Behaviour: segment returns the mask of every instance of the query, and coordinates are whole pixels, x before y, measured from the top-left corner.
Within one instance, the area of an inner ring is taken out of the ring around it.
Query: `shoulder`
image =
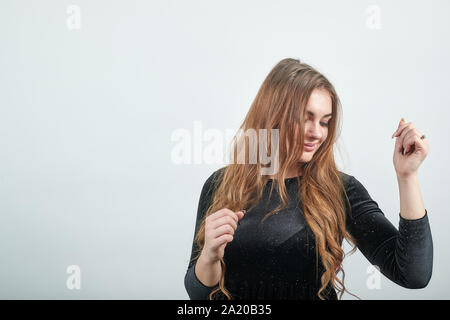
[[[355,176],[339,171],[341,175],[342,181],[344,185],[346,193],[350,194],[359,195],[367,195],[368,193],[367,189],[366,188],[363,183],[356,178]]]
[[[350,188],[353,182],[354,178],[355,177],[347,173],[341,172],[343,171],[338,171],[340,175],[342,182],[343,183],[346,190]]]
[[[208,177],[206,181],[212,183],[210,182],[215,182],[221,180],[227,168],[227,166],[225,166],[216,170]]]
[[[202,193],[207,193],[212,191],[216,188],[218,183],[219,183],[223,176],[227,167],[228,166],[223,167],[216,170],[212,173],[209,176],[203,184]]]

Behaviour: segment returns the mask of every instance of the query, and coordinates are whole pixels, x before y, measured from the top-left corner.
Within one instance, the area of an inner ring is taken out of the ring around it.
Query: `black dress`
[[[224,260],[226,265],[225,286],[233,299],[318,299],[317,292],[321,286],[320,277],[325,270],[319,256],[318,263],[318,274],[316,274],[315,236],[306,221],[299,204],[297,183],[303,177],[294,177],[284,180],[289,196],[289,204],[287,208],[268,218],[261,225],[260,220],[270,211],[276,208],[281,201],[275,186],[269,199],[270,185],[278,180],[269,180],[264,188],[263,197],[255,208],[247,213],[240,221],[232,241],[227,244],[224,253]],[[341,172],[352,209],[352,215],[347,214],[347,229],[357,242],[357,246],[370,263],[378,267],[385,276],[402,287],[414,289],[426,287],[431,277],[433,261],[433,248],[432,237],[427,212],[421,219],[409,220],[400,217],[398,231],[385,216],[363,185],[353,176]],[[208,295],[217,286],[209,287],[199,281],[194,271],[197,259],[189,263],[184,282],[190,300],[209,299]],[[194,237],[197,232],[207,209],[211,202],[213,193],[212,182],[220,177],[225,168],[221,168],[213,173],[205,182],[200,195]],[[321,294],[330,300],[337,300],[336,290],[330,286]],[[193,240],[191,255],[191,260],[196,256],[198,247]],[[214,299],[228,299],[221,291],[215,293]]]

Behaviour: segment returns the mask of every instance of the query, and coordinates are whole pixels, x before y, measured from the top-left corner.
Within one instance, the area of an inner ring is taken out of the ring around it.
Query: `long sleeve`
[[[431,278],[433,262],[433,247],[432,236],[427,212],[425,209],[425,216],[421,218],[412,220],[405,219],[399,214],[399,226],[398,231],[394,226],[384,215],[377,203],[372,199],[364,186],[354,176],[349,176],[348,184],[346,188],[351,206],[351,211],[347,221],[347,228],[355,239],[358,248],[371,264],[379,267],[380,272],[395,283],[405,288],[416,289],[426,287]]]
[[[214,184],[219,176],[221,169],[219,169],[212,174],[205,182],[201,191],[197,212],[197,216],[195,226],[194,238],[192,246],[190,261],[188,267],[184,280],[184,284],[187,292],[191,300],[209,300],[209,294],[216,286],[209,287],[200,282],[195,273],[195,266],[198,259],[193,259],[197,256],[199,249],[195,241],[195,236],[200,228],[201,222],[204,217],[207,210],[211,203],[214,192]]]

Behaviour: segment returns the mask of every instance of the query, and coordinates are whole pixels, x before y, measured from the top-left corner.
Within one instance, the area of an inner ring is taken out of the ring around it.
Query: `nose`
[[[322,134],[319,123],[311,123],[311,122],[307,124],[306,129],[306,136],[307,136],[309,140],[320,140],[322,136]]]

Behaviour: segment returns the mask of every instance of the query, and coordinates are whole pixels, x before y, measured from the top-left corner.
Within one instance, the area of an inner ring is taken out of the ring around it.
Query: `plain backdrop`
[[[434,266],[432,280],[425,289],[413,290],[400,287],[382,276],[379,289],[369,289],[369,263],[359,251],[344,260],[346,288],[364,299],[450,299],[448,271],[450,267],[449,211],[446,202],[449,192],[449,144],[450,2],[446,0],[418,1],[279,1],[149,1],[63,0],[43,1],[1,0],[0,7],[0,299],[188,299],[183,282],[190,256],[200,190],[207,177],[225,163],[175,163],[172,154],[175,144],[171,137],[177,129],[193,134],[195,121],[199,121],[204,129],[237,129],[242,122],[262,82],[272,67],[283,58],[296,58],[317,68],[335,85],[343,106],[343,129],[337,147],[336,159],[339,169],[354,176],[363,184],[391,222],[398,227],[399,201],[398,187],[392,160],[395,140],[390,138],[403,116],[429,138],[430,152],[419,170],[420,187],[431,225],[434,244]],[[67,285],[69,266],[79,266],[81,289],[70,289]],[[344,299],[355,299],[346,293]]]

